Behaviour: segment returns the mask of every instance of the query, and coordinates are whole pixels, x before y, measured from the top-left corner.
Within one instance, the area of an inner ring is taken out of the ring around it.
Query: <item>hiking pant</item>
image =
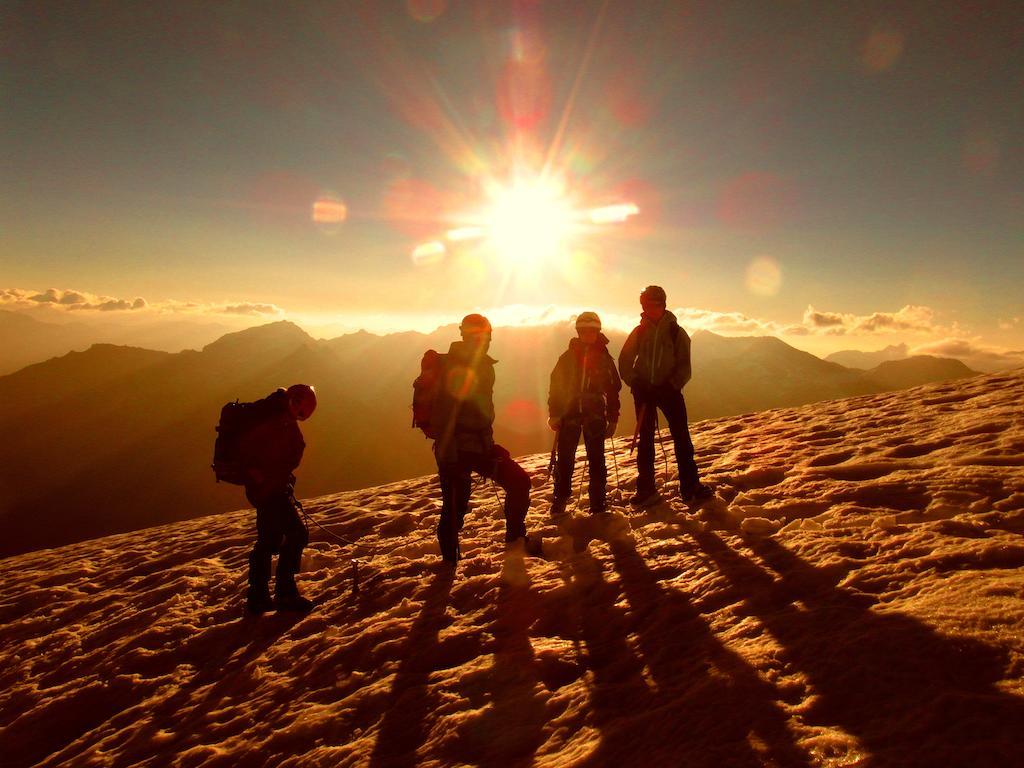
[[[576,451],[582,432],[590,474],[589,488],[591,511],[603,510],[605,506],[607,475],[605,459],[605,434],[607,422],[601,415],[585,417],[563,417],[558,433],[557,440],[557,461],[554,488],[554,495],[559,498],[571,497]]]
[[[694,450],[688,428],[686,407],[682,392],[666,385],[643,390],[633,389],[633,395],[639,427],[639,440],[637,462],[638,475],[636,488],[639,495],[647,495],[655,492],[655,474],[654,470],[655,454],[654,437],[658,408],[665,416],[674,444],[680,488],[683,493],[699,485],[699,473],[694,458]]]
[[[475,472],[480,476],[494,480],[506,493],[504,511],[506,526],[506,541],[511,542],[526,535],[525,519],[530,502],[529,497],[531,485],[528,473],[511,458],[507,450],[495,444],[488,453],[458,452],[457,461],[439,463],[439,479],[442,498],[442,507],[437,533],[442,555],[445,559],[453,561],[459,559],[458,544],[458,534],[462,528],[467,511],[471,492],[471,473]]]
[[[259,492],[247,487],[246,496],[256,509],[257,540],[249,556],[249,589],[252,596],[267,594],[271,571],[272,555],[279,554],[276,575],[275,592],[280,596],[292,596],[298,594],[294,577],[300,568],[302,552],[308,541],[308,531],[293,501],[291,489],[286,487],[268,492]]]

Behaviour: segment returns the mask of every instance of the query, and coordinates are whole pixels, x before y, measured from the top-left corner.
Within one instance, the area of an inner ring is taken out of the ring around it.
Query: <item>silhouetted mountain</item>
[[[228,400],[255,401],[278,387],[301,381],[316,385],[321,405],[303,428],[308,448],[299,474],[299,493],[309,496],[377,485],[434,471],[430,442],[410,427],[411,384],[427,347],[444,352],[459,335],[454,325],[429,334],[403,333],[381,336],[360,332],[325,341],[315,340],[292,323],[279,322],[227,335],[199,350],[173,354],[99,344],[0,378],[0,543],[0,556],[245,506],[240,488],[214,483],[209,466],[219,409]],[[696,420],[880,391],[906,379],[886,369],[877,377],[830,363],[771,338],[731,338],[698,332],[693,339],[694,378],[685,390],[690,418]],[[497,328],[491,353],[497,359],[496,438],[515,455],[550,450],[552,434],[546,425],[546,402],[550,370],[573,334],[570,327]],[[914,380],[963,376],[962,369],[941,366],[913,371]],[[631,434],[634,424],[631,397],[624,391],[619,434]],[[625,335],[610,333],[612,355],[618,355]]]
[[[75,349],[85,349],[95,337],[86,326],[76,323],[65,325],[42,322],[21,313],[0,310],[0,376],[12,372],[31,364],[42,361]]]
[[[230,328],[222,323],[169,317],[140,319],[58,323],[41,321],[22,312],[0,311],[0,376],[19,370],[24,367],[75,351],[83,351],[92,345],[100,343],[132,346],[155,350],[174,351],[200,347],[222,336]]]
[[[866,373],[866,378],[876,383],[883,389],[902,389],[932,382],[951,380],[980,375],[960,361],[953,359],[921,355],[899,360],[884,362]]]
[[[699,332],[693,335],[692,350],[694,377],[686,389],[687,406],[693,420],[796,405],[878,391],[876,387],[863,379],[860,373],[791,347],[775,337],[725,337],[709,332]]]
[[[905,359],[909,353],[909,348],[907,344],[889,345],[883,349],[871,352],[852,350],[844,350],[830,354],[825,357],[826,361],[833,362],[851,368],[869,370],[885,362]]]
[[[307,344],[315,344],[314,340],[304,331],[296,325],[288,321],[280,321],[224,335],[203,348],[204,353],[227,357],[246,357],[252,355],[272,356],[293,351],[297,347]]]

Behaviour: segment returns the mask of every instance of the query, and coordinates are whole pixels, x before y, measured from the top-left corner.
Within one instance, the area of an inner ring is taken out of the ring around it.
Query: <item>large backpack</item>
[[[215,474],[217,482],[225,482],[244,486],[247,479],[247,468],[242,459],[242,445],[248,433],[258,422],[258,412],[254,403],[243,403],[236,400],[224,405],[221,410],[220,419],[216,428],[217,436],[215,441],[212,468]]]
[[[446,356],[431,349],[425,352],[421,360],[421,370],[420,374],[413,383],[412,417],[412,427],[421,429],[428,439],[437,439],[440,435],[440,429],[432,421],[434,407],[444,376]]]

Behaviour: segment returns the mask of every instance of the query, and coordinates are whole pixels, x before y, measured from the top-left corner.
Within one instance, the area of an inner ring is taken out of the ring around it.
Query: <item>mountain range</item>
[[[199,351],[167,352],[101,344],[40,363],[0,378],[0,527],[0,556],[237,508],[244,500],[239,487],[215,484],[209,466],[219,409],[228,400],[255,400],[282,386],[301,381],[316,385],[321,403],[314,417],[302,425],[308,448],[300,470],[298,492],[305,496],[373,486],[434,470],[429,441],[411,427],[411,385],[424,349],[444,350],[459,335],[453,325],[426,335],[412,332],[380,336],[362,332],[316,341],[294,324],[283,321],[225,335]],[[956,360],[910,358],[866,371],[853,370],[799,351],[772,337],[724,337],[702,331],[693,336],[693,380],[685,390],[691,421],[890,390],[921,383],[972,376],[974,372]],[[491,353],[497,359],[496,438],[515,455],[551,449],[545,407],[550,369],[570,338],[565,327],[497,328]],[[634,423],[628,392],[624,394],[619,434],[632,434]],[[615,356],[625,338],[613,332],[610,347]]]

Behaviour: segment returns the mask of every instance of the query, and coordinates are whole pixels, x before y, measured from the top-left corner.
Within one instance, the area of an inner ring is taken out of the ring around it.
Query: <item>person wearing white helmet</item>
[[[245,490],[247,499],[256,509],[257,539],[250,554],[246,611],[256,615],[274,609],[281,611],[309,611],[314,604],[299,593],[295,577],[300,568],[302,552],[308,541],[308,531],[295,505],[293,492],[295,480],[293,473],[300,465],[305,445],[298,422],[307,420],[317,407],[315,388],[305,384],[295,384],[286,389],[280,388],[267,397],[252,404],[249,416],[253,425],[246,433],[240,447],[242,462],[246,469]],[[273,554],[278,554],[274,600],[268,591]]]
[[[640,324],[630,333],[619,356],[619,371],[623,380],[631,389],[637,414],[639,443],[637,459],[638,475],[635,494],[630,500],[631,504],[642,507],[656,505],[661,499],[655,485],[654,460],[655,456],[654,435],[658,409],[664,413],[674,443],[681,497],[688,503],[702,502],[714,495],[711,489],[701,483],[688,426],[686,408],[682,390],[691,377],[690,339],[673,314],[666,309],[666,293],[659,285],[646,286],[640,297],[642,311]]]
[[[568,348],[559,358],[551,374],[548,400],[549,426],[556,434],[557,457],[552,514],[558,516],[563,512],[572,490],[572,478],[576,451],[582,433],[589,465],[590,480],[589,487],[590,512],[597,515],[606,511],[607,470],[605,461],[604,440],[614,435],[619,416],[621,383],[614,361],[607,349],[609,341],[601,331],[601,321],[596,313],[588,311],[580,314],[575,323],[577,337],[570,340]]]

